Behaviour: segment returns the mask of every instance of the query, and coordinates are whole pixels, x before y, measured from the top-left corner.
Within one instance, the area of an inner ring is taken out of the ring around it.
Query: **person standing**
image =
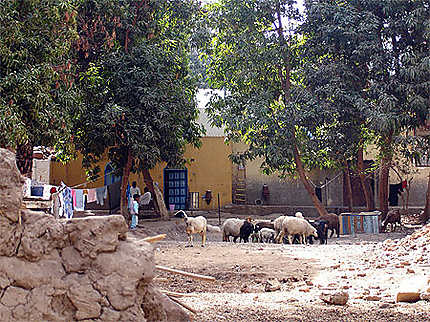
[[[132,219],[130,229],[133,230],[137,228],[138,222],[139,205],[138,201],[140,196],[138,195],[140,194],[134,194],[133,197],[133,201],[132,206],[130,210]]]
[[[130,192],[131,196],[135,197],[133,196],[136,194],[138,194],[140,197],[141,193],[140,189],[137,185],[136,181],[134,181],[133,180],[132,185],[130,188]]]

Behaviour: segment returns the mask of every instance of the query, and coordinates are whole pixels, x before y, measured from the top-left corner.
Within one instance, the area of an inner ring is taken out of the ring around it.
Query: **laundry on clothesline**
[[[84,190],[82,189],[73,189],[74,193],[74,203],[73,201],[74,206],[74,210],[79,211],[84,211],[85,209]]]
[[[96,188],[96,199],[97,203],[103,206],[104,204],[104,199],[108,198],[107,197],[107,186],[102,186],[104,187]]]
[[[88,189],[87,199],[87,203],[90,203],[98,201],[97,200],[96,191],[95,187],[94,189]]]

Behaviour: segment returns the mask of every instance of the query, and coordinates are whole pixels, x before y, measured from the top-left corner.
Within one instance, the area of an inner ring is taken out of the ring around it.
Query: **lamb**
[[[318,218],[316,219],[319,221],[324,220],[328,222],[327,229],[331,229],[331,233],[330,238],[332,238],[335,230],[337,234],[338,239],[339,237],[340,229],[340,225],[339,218],[336,214],[332,213],[328,213],[327,215],[322,215]]]
[[[283,220],[284,220],[286,216],[284,215],[277,218],[273,221],[275,233],[275,239],[278,240],[279,240],[278,238],[280,234],[281,233]],[[282,240],[278,242],[281,243],[282,241]]]
[[[240,228],[240,241],[242,240],[246,243],[248,242],[249,238],[249,236],[253,233],[254,229],[254,225],[251,222],[247,220],[248,221],[244,221],[242,226]]]
[[[286,234],[291,245],[293,242],[293,235],[299,234],[301,243],[305,244],[308,236],[318,237],[317,231],[309,222],[302,218],[286,216],[282,223],[282,229],[280,234],[278,237],[278,241],[280,244],[283,238]]]
[[[275,242],[275,230],[268,228],[262,228],[258,233],[258,238],[259,242],[264,242],[268,243],[271,242]]]
[[[220,228],[215,226],[208,225],[206,218],[202,216],[194,217],[188,217],[184,210],[180,210],[173,215],[177,218],[182,218],[186,225],[186,231],[188,238],[189,244],[185,247],[193,247],[193,234],[200,234],[202,237],[202,247],[206,246],[205,245],[206,239],[206,232],[209,231],[217,232],[221,232]]]
[[[240,236],[240,229],[244,223],[244,219],[234,218],[230,218],[226,220],[222,226],[221,230],[223,234],[223,241],[228,241],[230,240],[230,236],[233,237],[233,242],[236,242],[237,238],[241,237]]]
[[[382,232],[385,232],[388,225],[389,223],[390,225],[391,231],[395,231],[396,225],[398,224],[401,228],[401,217],[400,210],[398,209],[389,210],[385,218],[382,222]]]
[[[265,221],[260,221],[255,224],[255,231],[258,232],[263,228],[268,228],[274,230],[274,224],[273,222]]]

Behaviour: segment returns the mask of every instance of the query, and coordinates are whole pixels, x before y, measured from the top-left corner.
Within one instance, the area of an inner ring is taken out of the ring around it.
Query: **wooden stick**
[[[192,273],[187,272],[159,265],[156,265],[155,267],[156,269],[168,272],[186,276],[196,279],[204,280],[214,282],[215,280],[215,278],[210,276],[208,276]]]
[[[180,305],[192,312],[192,313],[197,314],[197,311],[189,306],[183,303],[177,299],[173,297],[169,296],[170,299]]]
[[[195,295],[190,294],[174,292],[169,291],[165,290],[161,290],[162,293],[171,297],[192,297]]]
[[[143,241],[150,242],[148,243],[153,243],[164,239],[166,236],[166,234],[159,234],[161,235],[152,236],[144,238]]]

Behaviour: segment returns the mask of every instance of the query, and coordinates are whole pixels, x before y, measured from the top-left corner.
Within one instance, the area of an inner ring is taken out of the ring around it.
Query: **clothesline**
[[[87,184],[95,182],[102,178],[102,176],[99,176],[98,178],[88,181],[75,185],[71,187],[68,188],[71,188],[72,189],[83,186]],[[122,168],[114,170],[113,170],[103,175],[110,175],[119,171],[120,170],[122,170]],[[65,186],[60,189],[59,189],[57,193],[59,193],[63,190],[69,186],[66,185]]]
[[[327,186],[336,179],[342,174],[343,174],[343,171],[341,171],[333,178],[329,181],[322,185],[318,187],[319,188],[321,189]],[[379,170],[379,167],[377,168],[366,176],[364,177],[367,179]],[[314,188],[317,188],[317,187],[309,178],[309,181]]]

